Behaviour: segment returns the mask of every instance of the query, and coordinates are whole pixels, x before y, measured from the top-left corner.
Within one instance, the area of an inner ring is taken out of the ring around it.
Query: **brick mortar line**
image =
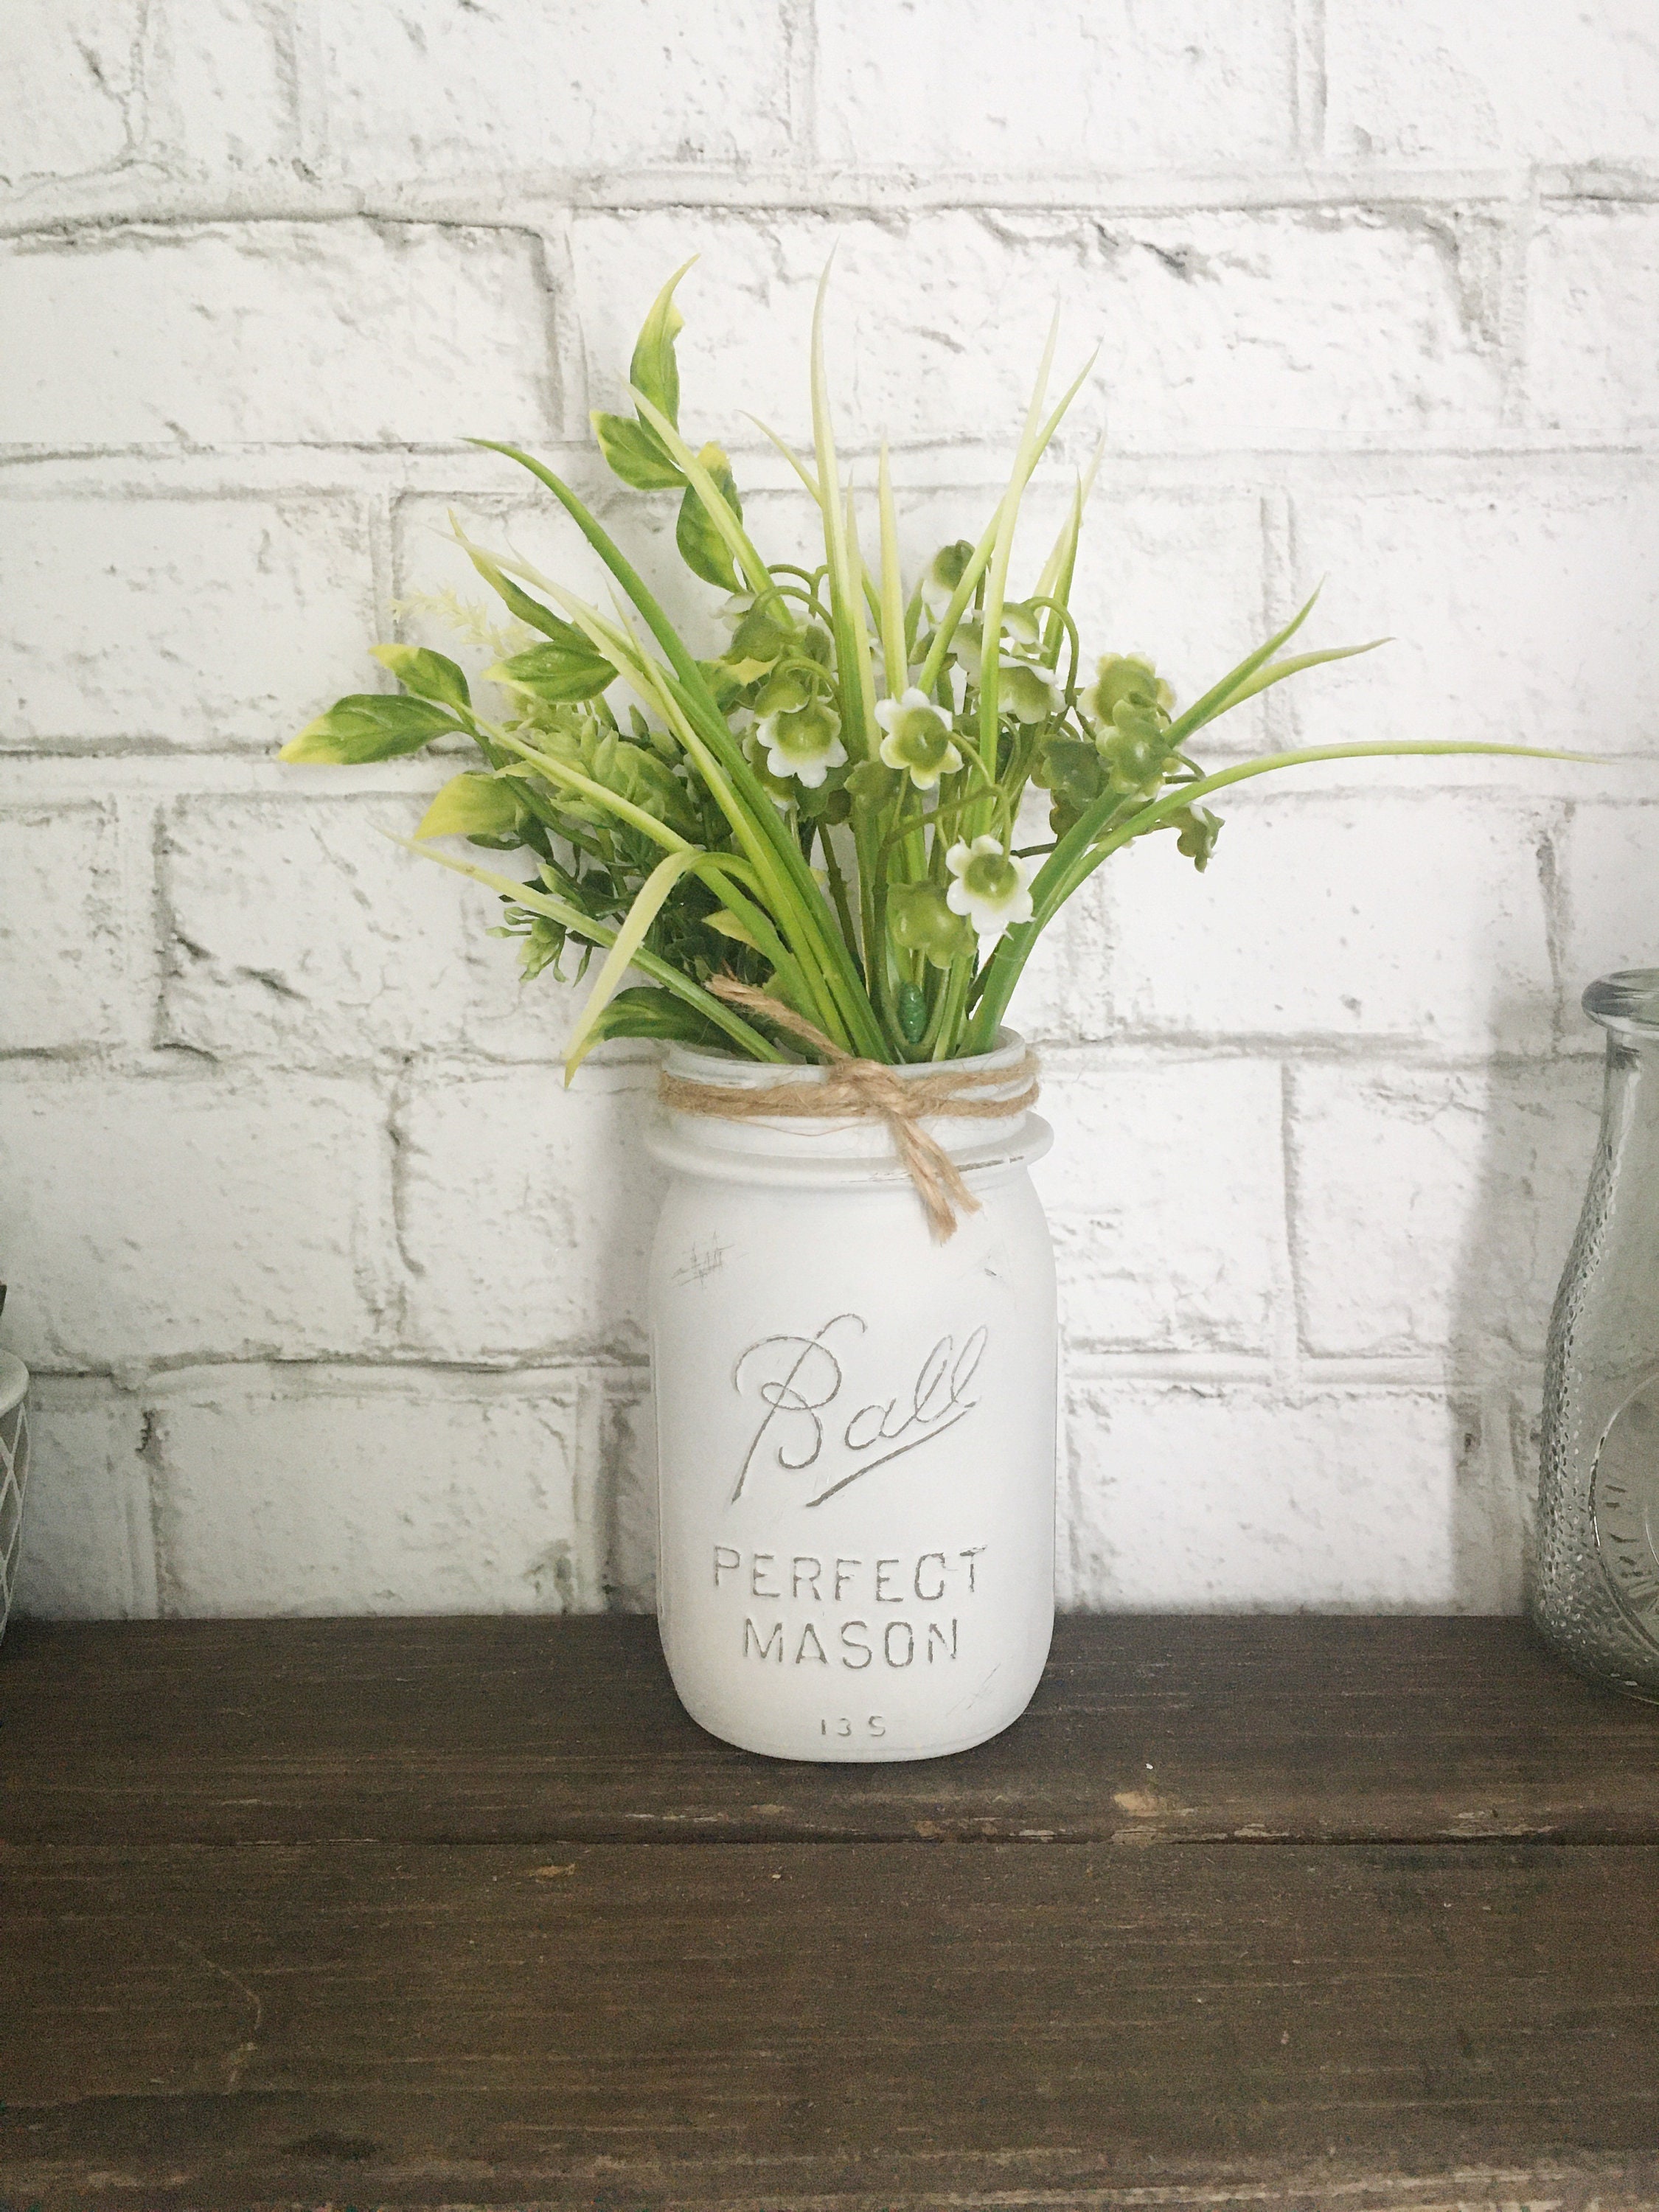
[[[266,222],[378,222],[464,228],[536,228],[555,216],[684,211],[689,216],[787,216],[852,220],[950,214],[1100,215],[1126,218],[1310,211],[1382,213],[1410,207],[1511,206],[1531,193],[1554,208],[1644,210],[1659,202],[1659,163],[1510,162],[1437,166],[1245,163],[1186,173],[1168,165],[1115,175],[1089,170],[1011,174],[975,170],[759,170],[677,169],[667,164],[624,172],[483,169],[432,180],[295,184],[276,174],[236,185],[177,176],[152,163],[27,185],[0,193],[0,237],[21,239],[143,228],[217,227]]]
[[[252,441],[243,446],[193,447],[158,441],[76,445],[0,444],[2,498],[22,504],[40,497],[115,497],[189,504],[222,501],[317,503],[380,496],[429,502],[451,495],[521,510],[544,503],[459,440],[413,444],[383,441]],[[1096,486],[1096,504],[1116,492],[1175,496],[1263,495],[1281,489],[1305,492],[1310,483],[1380,493],[1423,490],[1422,472],[1432,471],[1455,490],[1461,471],[1474,489],[1491,485],[1483,470],[1549,483],[1578,469],[1605,472],[1610,490],[1650,483],[1659,463],[1659,440],[1649,430],[1594,438],[1544,434],[1532,424],[1505,432],[1486,424],[1481,435],[1413,446],[1277,446],[1174,448],[1120,447],[1109,452]],[[890,446],[896,492],[902,498],[1000,493],[1005,485],[1014,434],[1001,441],[972,435],[899,441]],[[794,496],[798,485],[768,447],[732,435],[726,448],[744,470],[745,497]],[[592,444],[540,440],[538,452],[555,468],[609,494]],[[1095,434],[1079,430],[1055,441],[1033,493],[1052,492],[1092,450]],[[848,459],[869,459],[881,441],[842,438],[840,448]],[[413,465],[431,472],[411,478]]]
[[[300,1386],[337,1380],[344,1389],[366,1377],[383,1383],[427,1379],[454,1390],[470,1382],[519,1385],[524,1395],[537,1381],[593,1378],[612,1387],[649,1387],[649,1361],[601,1352],[560,1352],[447,1356],[426,1351],[366,1355],[308,1355],[290,1359],[196,1352],[149,1365],[68,1366],[30,1365],[31,1382],[64,1392],[131,1399],[179,1392],[239,1377]],[[1090,1348],[1068,1340],[1065,1344],[1067,1389],[1091,1389],[1110,1382],[1260,1389],[1291,1403],[1306,1395],[1350,1389],[1396,1395],[1466,1395],[1485,1389],[1532,1395],[1542,1388],[1543,1363],[1519,1357],[1465,1364],[1429,1352],[1304,1356],[1295,1376],[1279,1376],[1271,1353]]]

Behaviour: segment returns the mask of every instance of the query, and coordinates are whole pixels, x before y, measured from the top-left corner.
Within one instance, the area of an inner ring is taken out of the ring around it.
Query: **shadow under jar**
[[[1620,971],[1590,985],[1582,1003],[1607,1032],[1605,1102],[1598,1147],[1584,1207],[1555,1304],[1547,1351],[1533,1614],[1539,1629],[1570,1665],[1636,1697],[1659,1703],[1659,969]]]

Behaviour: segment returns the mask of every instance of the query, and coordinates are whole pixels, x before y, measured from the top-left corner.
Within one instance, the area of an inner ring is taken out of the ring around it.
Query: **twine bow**
[[[1029,1109],[1038,1097],[1037,1062],[1030,1050],[1012,1069],[962,1069],[902,1078],[885,1064],[848,1054],[809,1021],[775,997],[732,977],[715,976],[707,988],[729,1003],[760,1015],[812,1046],[828,1064],[821,1083],[782,1082],[742,1087],[704,1083],[665,1073],[659,1078],[659,1097],[672,1110],[734,1120],[787,1118],[880,1119],[887,1123],[896,1150],[923,1204],[933,1235],[941,1243],[955,1233],[959,1214],[980,1210],[980,1204],[944,1147],[919,1124],[925,1116],[1004,1120]],[[975,1095],[985,1088],[1023,1080],[1023,1089],[1013,1097],[987,1098]]]

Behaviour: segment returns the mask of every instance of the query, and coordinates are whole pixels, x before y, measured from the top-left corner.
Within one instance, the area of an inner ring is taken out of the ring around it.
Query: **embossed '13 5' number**
[[[849,1717],[844,1717],[820,1719],[820,1736],[849,1739],[856,1733],[854,1723]],[[877,1714],[871,1714],[866,1717],[864,1732],[873,1737],[880,1737],[885,1735],[884,1717]]]

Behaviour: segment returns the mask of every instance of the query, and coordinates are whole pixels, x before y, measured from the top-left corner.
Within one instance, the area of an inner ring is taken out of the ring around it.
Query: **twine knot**
[[[1038,1098],[1037,1060],[1029,1050],[1012,1069],[958,1069],[901,1077],[890,1065],[848,1054],[808,1020],[771,994],[729,976],[715,976],[707,987],[726,1001],[759,1014],[811,1045],[828,1063],[822,1082],[808,1085],[787,1081],[738,1088],[661,1073],[659,1096],[672,1110],[733,1120],[789,1118],[879,1119],[887,1124],[897,1154],[923,1203],[933,1235],[940,1243],[955,1234],[960,1214],[979,1210],[980,1204],[942,1144],[919,1125],[926,1116],[1003,1120],[1028,1110]],[[978,1095],[988,1086],[1002,1089],[1013,1081],[1023,1086],[1014,1097],[989,1098]]]

